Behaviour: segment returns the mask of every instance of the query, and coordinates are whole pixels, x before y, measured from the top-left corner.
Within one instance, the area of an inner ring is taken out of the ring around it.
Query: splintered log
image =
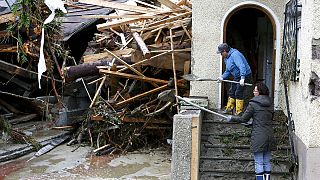
[[[136,41],[145,58],[150,58],[151,56],[151,54],[142,38],[140,36],[137,32],[133,32],[135,33],[132,33],[132,35]]]
[[[110,66],[110,62],[111,63],[113,58],[109,58],[104,60],[96,61],[88,63],[81,64],[76,66],[72,66],[64,68],[63,73],[65,81],[67,81],[68,82],[76,79],[82,77],[94,75],[98,75],[99,73],[99,68],[98,70],[97,66]],[[122,57],[123,60],[130,63],[131,61],[131,57]]]
[[[192,12],[188,12],[175,16],[168,18],[158,21],[156,21],[146,25],[146,27],[150,27],[159,25],[164,24],[166,23],[175,21],[182,18],[186,16],[188,16],[192,14]]]
[[[113,71],[100,69],[100,72],[103,73],[112,75],[116,76],[130,79],[134,79],[146,82],[151,82],[163,84],[167,84],[168,82],[169,81],[159,79],[139,76],[130,74],[117,72]]]

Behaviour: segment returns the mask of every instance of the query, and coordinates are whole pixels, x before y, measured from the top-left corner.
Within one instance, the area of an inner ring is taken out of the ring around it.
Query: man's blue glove
[[[245,84],[245,79],[241,79],[239,82],[241,86],[244,86]]]
[[[232,119],[232,115],[228,115],[226,119],[228,121],[226,122],[231,122]]]

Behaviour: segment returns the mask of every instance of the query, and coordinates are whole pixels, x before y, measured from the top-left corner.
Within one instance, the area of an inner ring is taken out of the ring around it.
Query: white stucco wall
[[[301,55],[300,78],[299,82],[289,84],[289,94],[292,116],[295,123],[296,129],[296,134],[303,142],[307,147],[320,147],[320,97],[314,99],[310,94],[308,85],[310,81],[311,71],[315,72],[320,78],[320,63],[319,59],[315,60],[312,60],[312,38],[319,39],[320,37],[320,0],[306,0],[302,2],[302,12],[301,37],[302,35],[300,49]]]
[[[192,54],[192,66],[191,70],[193,74],[203,77],[218,78],[222,73],[222,60],[220,54],[216,54],[217,46],[222,42],[223,34],[223,21],[227,14],[231,10],[236,7],[243,4],[261,4],[261,5],[269,8],[276,17],[280,25],[280,36],[282,32],[284,14],[283,16],[286,1],[272,0],[258,0],[254,1],[228,0],[223,2],[208,0],[202,0],[200,1],[193,1],[193,13],[192,20],[193,24],[192,28],[193,33]],[[209,96],[209,106],[215,108],[220,108],[220,85],[215,82],[191,82],[191,86],[190,95],[205,96]],[[275,89],[279,91],[279,75],[276,71],[276,80]],[[279,47],[282,40],[278,39]],[[279,66],[279,61],[275,63]],[[279,68],[275,67],[277,71]],[[277,102],[278,97],[276,97]]]

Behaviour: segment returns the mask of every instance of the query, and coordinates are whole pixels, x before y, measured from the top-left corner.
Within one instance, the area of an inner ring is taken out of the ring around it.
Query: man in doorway
[[[231,87],[230,87],[228,95],[229,95],[227,105],[224,110],[224,113],[228,114],[232,114],[234,108],[236,108],[236,115],[238,115],[242,113],[244,109],[244,90],[245,82],[251,82],[252,77],[251,76],[251,69],[246,59],[243,54],[236,49],[232,48],[226,43],[223,43],[218,46],[218,50],[217,53],[222,55],[221,56],[223,57],[226,68],[225,72],[219,77],[218,78],[218,82],[220,82],[225,79],[228,79],[230,75],[232,75],[234,81],[238,81],[240,83],[231,83]]]

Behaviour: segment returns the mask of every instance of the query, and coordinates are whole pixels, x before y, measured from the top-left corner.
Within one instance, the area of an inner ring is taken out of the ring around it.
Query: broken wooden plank
[[[147,13],[154,12],[156,13],[160,11],[158,10],[157,10],[149,8],[145,8],[143,7],[130,5],[122,3],[111,2],[100,0],[79,0],[79,2],[88,4],[92,4],[94,5],[106,7],[110,8],[117,9],[134,12]]]
[[[97,25],[97,29],[100,31],[102,31],[109,28],[121,26],[119,25],[125,25],[139,21],[141,21],[144,19],[142,18],[129,18],[127,19],[113,20],[113,21],[100,24]]]
[[[179,15],[167,18],[159,21],[151,22],[151,23],[146,25],[146,27],[149,27],[158,25],[170,22],[172,22],[181,18],[188,16],[192,14],[192,12],[187,12],[185,13],[179,14]]]
[[[180,9],[182,8],[169,0],[158,0],[158,2],[159,2],[165,6],[172,9]]]
[[[163,84],[167,84],[168,82],[169,81],[153,78],[147,77],[143,76],[145,77],[130,74],[118,72],[107,70],[99,69],[100,73],[103,73],[112,75],[116,76],[130,79],[134,79],[146,82],[151,82]]]
[[[103,53],[94,54],[84,55],[82,58],[84,63],[88,63],[99,60],[106,59],[110,59],[114,57],[107,52],[101,52]],[[120,57],[126,55],[130,55],[132,53],[133,49],[132,48],[128,48],[123,50],[112,51],[115,55],[120,56]]]
[[[148,48],[145,43],[141,37],[137,32],[133,32],[132,35],[137,43],[145,58],[149,59],[151,56],[151,54]]]

